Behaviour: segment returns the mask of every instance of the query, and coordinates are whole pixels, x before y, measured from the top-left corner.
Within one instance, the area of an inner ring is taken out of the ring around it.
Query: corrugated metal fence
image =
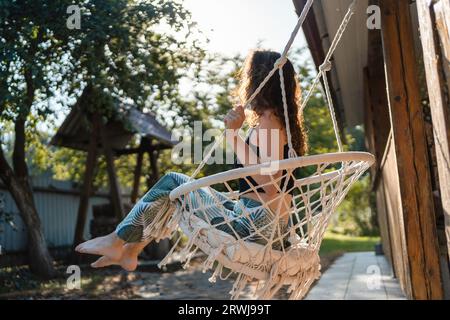
[[[32,179],[32,183],[34,191],[34,196],[38,213],[40,217],[45,237],[49,248],[55,248],[68,246],[72,245],[79,203],[79,189],[70,181],[60,181],[52,179],[50,175],[46,174]],[[4,187],[0,185],[0,200],[3,204],[1,210],[12,215],[14,225],[18,228],[15,230],[9,225],[4,223],[0,224],[0,244],[3,253],[9,253],[25,251],[27,244],[27,235],[26,230],[14,201],[10,194]],[[90,198],[87,221],[84,233],[86,240],[90,238],[89,226],[92,218],[92,206],[96,205],[109,203],[108,195],[104,192],[100,192]]]

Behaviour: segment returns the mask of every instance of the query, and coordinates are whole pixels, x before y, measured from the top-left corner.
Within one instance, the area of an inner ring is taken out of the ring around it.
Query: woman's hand
[[[243,106],[239,105],[232,110],[228,112],[224,119],[224,122],[227,129],[237,130],[241,128],[243,123],[245,120],[245,114]]]

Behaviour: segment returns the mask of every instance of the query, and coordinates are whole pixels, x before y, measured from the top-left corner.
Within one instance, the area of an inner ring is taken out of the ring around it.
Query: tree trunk
[[[16,176],[4,157],[3,151],[0,147],[0,177],[11,194],[19,210],[22,220],[27,228],[28,238],[28,251],[29,265],[32,272],[41,277],[46,278],[53,278],[56,274],[53,264],[53,260],[47,248],[40,221],[34,202],[32,194],[28,187],[28,182],[26,185],[22,184]]]
[[[53,260],[48,250],[42,229],[40,219],[34,201],[32,188],[29,181],[28,168],[26,163],[25,148],[26,143],[25,126],[26,120],[29,114],[35,98],[35,87],[32,69],[28,64],[24,69],[24,75],[26,86],[26,103],[20,108],[15,121],[15,137],[13,155],[13,168],[8,164],[0,144],[0,177],[11,194],[15,202],[28,233],[28,241],[27,245],[28,249],[29,266],[33,273],[43,278],[51,278],[57,275],[53,265]],[[32,57],[39,43],[42,39],[42,33],[38,31],[37,40],[32,42],[29,48],[29,53]]]

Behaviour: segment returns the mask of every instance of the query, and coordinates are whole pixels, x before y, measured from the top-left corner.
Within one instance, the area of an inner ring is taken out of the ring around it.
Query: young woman
[[[234,236],[238,235],[248,241],[264,243],[263,237],[254,234],[254,226],[260,227],[269,224],[274,218],[273,212],[281,212],[282,222],[285,229],[278,232],[285,235],[288,225],[288,214],[292,197],[293,179],[286,171],[279,171],[270,175],[261,174],[241,179],[239,183],[241,197],[238,201],[225,200],[222,210],[212,205],[196,211],[196,215],[217,228]],[[246,111],[242,106],[237,106],[226,115],[224,122],[231,134],[227,134],[227,140],[236,154],[236,167],[243,167],[256,164],[252,159],[262,162],[287,158],[288,150],[279,74],[275,73],[252,103],[250,110]],[[177,204],[169,200],[170,192],[187,181],[189,177],[179,173],[170,173],[163,176],[139,201],[123,221],[119,224],[114,232],[106,236],[93,239],[76,246],[77,252],[102,256],[91,266],[100,267],[116,264],[127,270],[136,269],[138,255],[151,240],[152,235],[146,229],[161,210],[167,212],[175,210]],[[237,93],[244,104],[273,67],[275,62],[280,58],[280,53],[269,51],[257,50],[250,53],[246,60],[240,76],[240,83]],[[288,107],[289,121],[293,147],[299,156],[304,155],[307,149],[306,136],[303,124],[303,118],[299,111],[300,89],[293,66],[289,60],[283,67]],[[237,133],[246,119],[251,128],[248,138],[244,141]],[[203,190],[196,191],[205,203],[213,199],[211,194]],[[261,232],[269,237],[273,230],[265,227]],[[214,198],[226,199],[219,192],[215,192]],[[233,219],[229,224],[225,223],[224,214]],[[269,210],[262,207],[261,200],[269,204]],[[242,208],[246,208],[252,214],[244,216]],[[272,184],[273,179],[279,181],[279,186]],[[282,244],[274,244],[274,249],[279,249]],[[288,246],[289,242],[282,245]]]

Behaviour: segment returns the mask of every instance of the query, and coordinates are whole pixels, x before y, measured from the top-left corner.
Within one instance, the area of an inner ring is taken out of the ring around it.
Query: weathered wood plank
[[[374,154],[377,160],[377,165],[372,167],[377,168],[377,174],[374,178],[373,184],[376,189],[377,185],[377,177],[382,158],[385,153],[388,139],[391,129],[389,110],[387,98],[385,73],[384,72],[384,62],[382,44],[381,34],[380,30],[370,30],[368,36],[368,64],[367,68],[368,86],[367,90],[369,95],[373,118],[372,119],[373,124]]]
[[[445,230],[447,241],[447,249],[450,260],[450,114],[449,97],[445,91],[449,89],[450,81],[450,1],[443,0],[430,7],[429,1],[419,0],[417,6],[419,13],[419,18],[421,37],[424,54],[424,60],[434,131],[434,135],[438,165],[438,172],[440,184],[440,192],[445,222]],[[435,15],[430,11],[434,9]]]
[[[379,189],[380,197],[385,200],[386,211],[387,217],[386,217],[389,228],[390,247],[392,252],[392,259],[391,259],[395,274],[398,278],[403,291],[408,297],[412,296],[412,291],[410,277],[410,269],[408,263],[408,253],[406,247],[405,230],[404,225],[402,201],[400,193],[400,188],[398,168],[393,138],[391,134],[388,140],[385,153],[381,165],[381,176]]]
[[[383,188],[379,187],[375,192],[376,198],[377,211],[377,215],[380,232],[381,241],[383,252],[386,258],[387,258],[394,270],[395,275],[395,269],[393,265],[393,260],[391,248],[390,226],[389,224],[387,207]]]
[[[450,35],[450,0],[442,0],[434,5],[434,9],[436,17],[436,23],[438,32],[440,39],[443,62],[444,71],[447,82],[448,91],[450,94]]]
[[[418,299],[443,299],[443,294],[435,218],[426,141],[423,117],[420,97],[413,34],[408,0],[379,0],[382,13],[382,34],[386,71],[386,79],[388,87],[388,97],[393,131],[394,145],[402,206],[406,246],[406,252],[402,254],[408,265],[409,273],[409,279],[411,290],[408,294],[409,298]]]
[[[373,97],[371,88],[376,87],[375,81],[382,80],[383,84],[385,83],[384,77],[380,78],[371,79],[369,73],[370,73],[369,68],[365,68],[364,73],[364,77],[365,125],[366,144],[369,151],[376,156],[376,165],[372,166],[371,171],[372,183],[372,187],[376,194],[377,217],[378,221],[383,249],[384,254],[392,265],[394,264],[391,249],[391,239],[390,235],[392,226],[390,226],[388,216],[389,212],[387,206],[384,194],[384,185],[382,179],[382,170],[385,168],[382,166],[383,158],[383,152],[377,152],[376,145],[376,135],[387,127],[390,128],[389,116],[387,117],[388,125],[380,128],[374,126],[374,113],[375,109],[374,102],[375,98]],[[384,95],[386,95],[385,87],[383,87]],[[387,104],[383,108],[388,109]],[[399,228],[396,224],[395,228]]]
[[[385,254],[392,266],[394,274],[401,273],[395,266],[398,262],[398,256],[393,257],[393,248],[399,240],[395,238],[395,234],[399,234],[399,224],[392,224],[392,213],[389,209],[385,194],[385,190],[386,186],[383,180],[383,172],[386,168],[383,165],[384,156],[389,145],[389,134],[391,129],[386,89],[386,83],[384,71],[384,64],[381,35],[380,30],[370,30],[368,36],[368,64],[365,69],[366,123],[365,128],[368,141],[371,146],[370,151],[376,158],[376,165],[372,167],[372,189],[376,192],[377,215],[384,255]],[[387,175],[388,179],[396,176]]]

